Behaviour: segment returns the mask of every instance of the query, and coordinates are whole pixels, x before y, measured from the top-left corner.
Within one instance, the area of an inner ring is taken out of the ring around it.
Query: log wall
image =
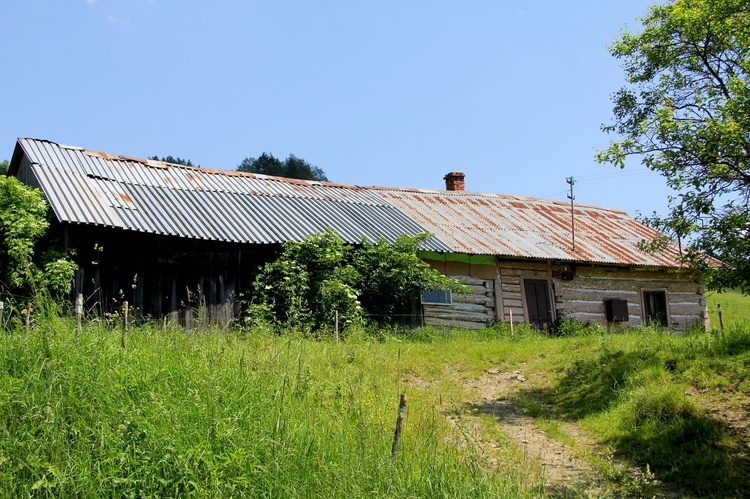
[[[453,294],[453,303],[449,305],[423,305],[423,318],[424,324],[429,325],[451,327],[462,327],[475,329],[494,324],[496,320],[495,267],[487,265],[478,265],[459,262],[436,262],[430,261],[431,266],[451,278],[458,280],[470,289],[470,293],[465,295]]]
[[[678,330],[683,330],[698,324],[709,327],[704,286],[691,280],[686,276],[670,270],[654,269],[590,267],[579,267],[573,280],[554,280],[556,309],[558,314],[563,314],[584,323],[589,322],[596,323],[612,328],[644,325],[645,315],[642,304],[644,291],[665,291],[667,299],[668,328]],[[611,298],[619,298],[627,301],[628,313],[628,322],[607,324],[604,301]]]
[[[499,321],[509,322],[512,318],[515,323],[528,322],[523,283],[524,279],[543,279],[549,281],[550,303],[555,317],[569,317],[584,323],[596,323],[613,330],[624,327],[642,326],[645,320],[643,306],[643,291],[664,290],[667,298],[668,328],[681,331],[700,323],[709,328],[704,286],[690,279],[688,275],[672,269],[663,269],[600,265],[585,265],[546,261],[499,260],[496,267],[455,262],[440,262],[428,261],[432,267],[453,278],[457,278],[470,287],[473,292],[468,296],[453,295],[454,305],[424,305],[424,324],[477,328]],[[604,301],[611,298],[626,300],[628,310],[628,322],[607,323]]]

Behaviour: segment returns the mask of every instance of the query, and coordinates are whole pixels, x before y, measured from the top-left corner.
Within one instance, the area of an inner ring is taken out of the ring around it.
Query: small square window
[[[452,294],[450,290],[434,290],[430,291],[424,291],[421,298],[421,304],[442,305],[448,305],[452,304]]]

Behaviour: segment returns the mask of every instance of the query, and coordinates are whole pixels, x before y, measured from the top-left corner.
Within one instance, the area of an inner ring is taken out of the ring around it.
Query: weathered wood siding
[[[584,323],[596,323],[611,329],[623,327],[640,326],[644,324],[643,291],[665,291],[667,300],[668,328],[681,330],[700,324],[709,327],[704,286],[691,280],[689,276],[674,270],[620,266],[569,264],[546,261],[499,260],[496,267],[448,262],[427,261],[433,267],[451,278],[458,278],[472,289],[472,294],[465,296],[453,295],[454,305],[424,305],[424,324],[479,328],[498,320],[508,322],[513,318],[514,323],[526,323],[528,314],[523,283],[525,279],[540,279],[548,281],[553,320],[562,316],[572,318]],[[607,323],[605,305],[606,299],[621,299],[627,302],[628,322]]]
[[[495,313],[495,296],[493,280],[474,278],[467,276],[448,276],[457,279],[470,288],[471,293],[466,295],[453,294],[453,303],[449,305],[423,305],[424,323],[428,325],[474,328],[480,328],[494,323],[496,318]]]
[[[526,322],[526,310],[523,283],[524,279],[549,279],[555,318],[562,316],[573,318],[583,323],[596,323],[609,327],[640,326],[644,324],[643,300],[642,291],[647,290],[662,290],[666,291],[669,328],[682,330],[697,324],[707,324],[705,290],[703,286],[691,280],[685,275],[670,270],[586,265],[577,265],[574,272],[572,266],[547,262],[508,262],[500,261],[498,265],[498,281],[497,285],[499,301],[502,305],[500,316],[507,323],[512,310],[514,322]],[[608,324],[606,319],[605,300],[613,298],[627,300],[629,321]],[[561,274],[572,271],[572,279],[562,279]]]
[[[514,323],[519,323],[527,322],[527,314],[523,292],[523,279],[548,279],[551,275],[546,264],[542,262],[528,261],[530,262],[506,262],[498,264],[497,275],[497,286],[501,307],[499,316],[503,322],[510,322],[512,312],[512,319]]]
[[[72,248],[76,248],[80,267],[76,275],[75,293],[82,293],[86,300],[86,308],[100,313],[118,311],[124,300],[130,303],[133,320],[165,318],[188,329],[212,324],[224,328],[240,311],[240,293],[248,289],[258,268],[274,256],[274,248],[182,239],[148,234],[83,227],[69,227],[66,238]]]
[[[689,279],[685,275],[672,271],[651,269],[590,267],[578,267],[574,280],[554,280],[556,312],[584,323],[590,322],[612,327],[640,326],[644,324],[643,291],[662,290],[666,292],[668,319],[668,328],[682,330],[700,324],[709,327],[704,286]],[[605,299],[618,298],[627,301],[628,322],[607,324],[605,312]]]
[[[450,278],[457,279],[470,289],[470,293],[465,295],[453,294],[453,303],[449,305],[423,305],[423,314],[424,324],[428,325],[454,327],[462,327],[476,329],[492,324],[496,321],[495,266],[470,264],[461,262],[440,262],[428,261],[431,266]]]

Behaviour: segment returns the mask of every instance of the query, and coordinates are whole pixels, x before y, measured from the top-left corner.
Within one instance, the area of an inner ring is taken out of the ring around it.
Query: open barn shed
[[[575,206],[575,250],[572,245],[570,207],[562,202],[466,191],[463,173],[447,174],[445,191],[343,185],[192,167],[93,151],[43,140],[19,138],[8,173],[43,191],[57,219],[53,229],[77,255],[76,291],[107,312],[126,300],[144,317],[168,317],[189,326],[198,316],[224,324],[234,317],[259,265],[272,258],[284,241],[298,241],[331,227],[348,243],[392,241],[402,234],[414,235],[427,231],[434,236],[422,246],[422,257],[436,269],[467,284],[473,293],[457,297],[446,293],[425,293],[419,323],[478,328],[499,321],[531,322],[544,328],[562,316],[614,326],[654,323],[678,330],[708,321],[704,288],[678,263],[679,249],[670,246],[655,254],[642,251],[638,244],[660,234],[620,210],[581,205]]]

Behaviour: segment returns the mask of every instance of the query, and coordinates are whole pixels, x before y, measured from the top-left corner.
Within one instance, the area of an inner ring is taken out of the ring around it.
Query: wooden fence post
[[[400,397],[400,401],[398,415],[396,422],[394,437],[392,448],[392,457],[396,457],[399,450],[402,430],[403,421],[405,417],[406,407],[406,396],[403,392]]]
[[[83,295],[79,293],[77,296],[75,310],[77,318],[77,327],[76,340],[76,344],[79,345],[79,340],[82,328],[83,303]]]
[[[719,321],[721,330],[722,331],[724,330],[724,326],[722,309],[720,304],[717,304]]]
[[[512,310],[509,310],[510,320],[510,327],[511,337],[514,337],[514,329],[513,318],[513,314]]]
[[[0,301],[0,330],[2,330],[4,329],[3,322],[3,316],[4,302],[2,301]]]
[[[336,309],[335,314],[335,324],[334,331],[335,337],[337,344],[339,341],[339,319],[338,312]]]
[[[123,301],[123,319],[124,319],[122,339],[122,347],[125,352],[127,349],[127,345],[126,341],[128,328],[128,321],[129,305],[128,301]]]

